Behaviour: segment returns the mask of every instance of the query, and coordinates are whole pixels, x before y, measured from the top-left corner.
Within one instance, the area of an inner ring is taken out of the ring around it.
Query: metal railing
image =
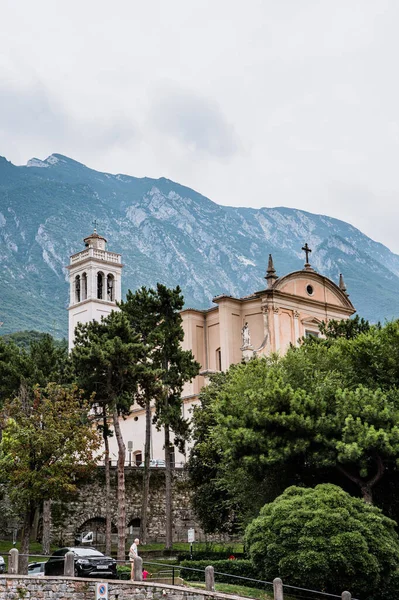
[[[120,254],[100,249],[96,249],[91,247],[81,251],[71,256],[70,261],[71,265],[75,264],[89,257],[96,258],[117,264],[121,264],[121,256]]]
[[[144,467],[142,462],[138,464],[133,460],[126,459],[124,465],[125,467],[129,467],[143,469]],[[187,464],[184,462],[174,462],[171,466],[172,468],[180,469],[182,468]],[[117,458],[114,459],[110,458],[109,463],[111,467],[116,467],[118,462]],[[150,464],[150,469],[154,470],[165,469],[165,466],[156,465],[152,466]],[[99,466],[103,466],[103,463],[99,462]]]
[[[276,578],[271,581],[261,580],[233,574],[215,571],[212,565],[207,566],[205,570],[181,565],[173,565],[159,562],[143,561],[141,557],[136,557],[133,562],[134,576],[134,582],[143,582],[143,565],[149,566],[164,567],[165,571],[158,571],[156,576],[152,579],[152,583],[157,583],[157,579],[171,579],[170,584],[174,586],[182,571],[189,571],[201,573],[206,590],[215,592],[215,583],[217,576],[251,584],[261,585],[266,591],[273,590],[273,600],[284,600],[284,589],[290,597],[305,599],[321,600],[333,598],[344,600],[359,600],[352,597],[350,591],[344,591],[339,595],[321,591],[284,584],[280,578]],[[8,573],[12,575],[18,575],[19,558],[44,558],[49,559],[49,555],[29,554],[21,554],[14,548],[9,553],[0,554],[8,557]],[[76,557],[73,552],[67,552],[64,557],[51,557],[52,562],[63,561],[65,566],[63,572],[65,577],[75,577],[75,561]],[[116,560],[113,562],[122,565],[132,564],[130,560]],[[158,577],[162,573],[167,576],[166,578]],[[88,559],[92,556],[88,554],[83,557]],[[93,555],[92,558],[99,559],[98,555]],[[144,582],[151,583],[151,577]],[[190,584],[189,579],[184,585]]]

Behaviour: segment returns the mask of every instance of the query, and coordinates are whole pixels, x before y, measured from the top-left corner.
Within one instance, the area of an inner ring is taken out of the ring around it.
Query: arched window
[[[108,273],[107,278],[107,300],[112,301],[114,300],[115,296],[115,280],[113,275]]]
[[[83,273],[81,279],[81,296],[82,300],[86,300],[87,298],[87,274],[85,273]]]
[[[102,272],[98,272],[97,277],[97,298],[99,299],[103,299],[104,276],[104,275]]]
[[[78,274],[75,278],[75,300],[76,302],[80,302],[81,296],[81,286],[80,277]]]

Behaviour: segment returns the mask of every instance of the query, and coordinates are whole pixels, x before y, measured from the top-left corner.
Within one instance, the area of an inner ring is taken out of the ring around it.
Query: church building
[[[343,277],[340,275],[338,284],[318,273],[312,268],[309,259],[310,249],[306,243],[303,249],[306,257],[303,269],[278,277],[271,254],[269,256],[265,288],[242,298],[223,295],[218,296],[213,299],[215,306],[205,310],[189,308],[182,311],[184,334],[184,349],[191,349],[196,359],[203,366],[199,377],[186,387],[188,396],[195,397],[206,382],[209,375],[218,371],[225,371],[232,365],[256,356],[268,355],[274,352],[284,354],[290,345],[298,345],[301,337],[320,335],[319,326],[323,321],[348,319],[355,311],[347,292]]]
[[[341,274],[338,284],[318,273],[312,268],[309,260],[310,248],[304,244],[305,260],[304,269],[278,277],[271,254],[268,261],[265,288],[242,298],[222,295],[213,298],[214,306],[208,309],[187,308],[181,312],[184,332],[183,347],[192,351],[195,358],[201,365],[200,374],[190,383],[186,384],[183,393],[183,409],[185,418],[190,418],[192,406],[198,402],[198,395],[212,373],[226,370],[233,364],[258,356],[268,355],[273,352],[284,354],[290,345],[298,345],[300,338],[308,336],[319,336],[319,325],[332,319],[340,320],[348,318],[355,312]],[[121,278],[122,268],[121,255],[110,251],[106,247],[106,239],[95,231],[84,240],[85,248],[70,257],[69,274],[70,287],[69,322],[69,349],[73,348],[74,332],[77,323],[99,320],[118,308],[116,302],[121,300]],[[134,405],[131,414],[121,422],[122,434],[128,449],[127,461],[132,464],[140,465],[144,455],[145,427],[145,413],[141,407]],[[163,431],[158,431],[154,425],[151,436],[151,456],[154,461],[163,460]],[[110,438],[110,448],[112,459],[116,461],[117,449],[115,439]],[[176,450],[175,465],[182,465],[187,458]]]

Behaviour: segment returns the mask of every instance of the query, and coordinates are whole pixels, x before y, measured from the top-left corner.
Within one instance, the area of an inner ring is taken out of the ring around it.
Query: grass
[[[273,594],[260,589],[248,587],[240,585],[223,583],[215,583],[215,590],[219,592],[234,595],[242,596],[248,598],[253,598],[257,600],[273,600]],[[205,584],[200,583],[196,582],[186,582],[191,587],[205,589]]]
[[[44,555],[42,555],[42,547],[41,543],[37,542],[30,542],[29,553],[31,555],[29,558],[29,563],[33,562],[42,561],[46,559],[39,557]],[[18,542],[14,545],[11,541],[0,540],[0,555],[2,555],[6,563],[6,568],[8,565],[8,553],[12,548],[16,548],[20,551],[20,542]],[[57,549],[57,546],[51,546],[50,553]]]

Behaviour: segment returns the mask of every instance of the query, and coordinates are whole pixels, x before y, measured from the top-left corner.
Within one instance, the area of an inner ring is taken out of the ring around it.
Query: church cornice
[[[89,263],[96,265],[107,265],[115,267],[122,268],[125,266],[124,263],[99,259],[100,258],[87,257],[78,262],[68,265],[65,267],[67,270],[71,270],[83,267]]]
[[[69,305],[67,309],[68,311],[76,308],[77,307],[83,306],[90,303],[100,304],[106,306],[111,306],[116,309],[117,309],[117,305],[116,303],[112,301],[104,300],[97,298],[89,298],[73,304]]]
[[[214,306],[206,309],[201,309],[190,307],[185,308],[180,311],[180,314],[187,313],[197,313],[203,315],[205,315],[218,310],[218,306]]]
[[[316,300],[312,298],[307,298],[277,290],[266,290],[258,292],[258,298],[267,298],[271,302],[277,301],[280,305],[286,302],[292,303],[293,306],[296,305],[312,307],[322,309],[324,312],[327,308],[330,311],[336,310],[345,313],[349,316],[355,313],[356,309],[349,302],[344,306],[327,302]]]

